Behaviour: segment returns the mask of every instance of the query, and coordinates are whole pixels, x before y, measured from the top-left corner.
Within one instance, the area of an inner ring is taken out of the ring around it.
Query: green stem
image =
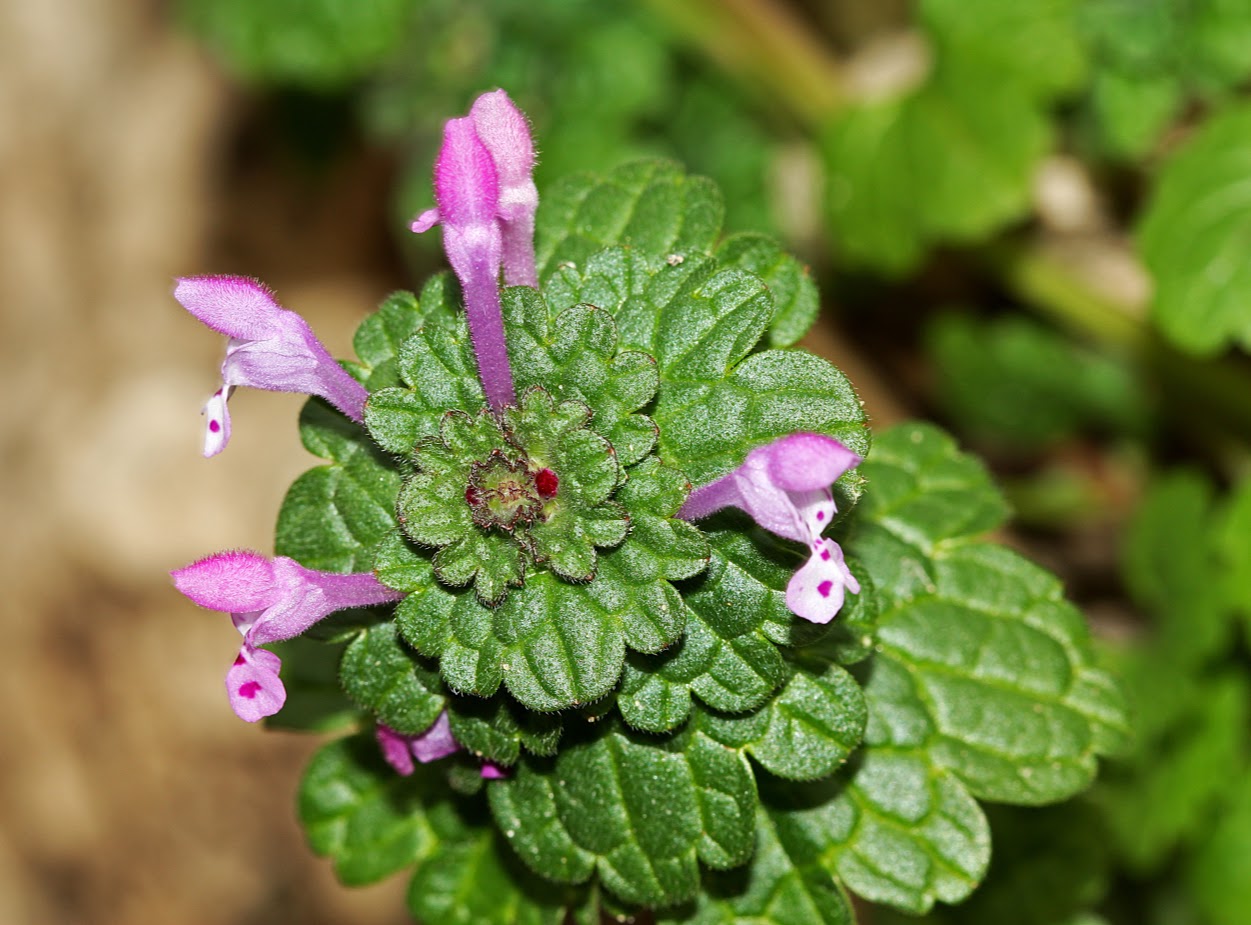
[[[843,70],[839,62],[787,5],[776,0],[645,0],[656,15],[727,72],[750,88],[764,88],[775,105],[779,103],[813,131],[822,128],[845,101]]]

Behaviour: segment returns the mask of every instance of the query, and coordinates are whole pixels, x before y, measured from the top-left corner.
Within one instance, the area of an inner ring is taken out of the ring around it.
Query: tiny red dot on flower
[[[816,516],[819,521],[823,521],[826,515],[824,511],[818,511]]]
[[[247,699],[254,699],[261,689],[261,685],[255,681],[248,681],[239,687],[238,691],[239,695]]]
[[[544,468],[535,474],[535,485],[540,495],[545,499],[549,499],[555,496],[557,492],[559,484],[559,478],[550,468]]]
[[[824,561],[828,561],[831,559],[831,555],[828,549],[821,549],[821,557]]]
[[[210,420],[208,427],[211,433],[218,433],[221,429],[220,423],[216,420]]]
[[[819,583],[817,590],[824,597],[829,597],[833,587],[833,582],[829,580]]]
[[[238,654],[233,664],[236,667],[241,665],[246,664],[246,660],[242,654]]]

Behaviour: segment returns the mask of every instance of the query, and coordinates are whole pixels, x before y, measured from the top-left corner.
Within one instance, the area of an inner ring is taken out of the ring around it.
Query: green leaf
[[[371,392],[399,384],[398,356],[403,343],[418,329],[427,311],[427,307],[421,304],[412,292],[398,291],[386,296],[377,310],[363,321],[355,333],[353,344],[361,363],[349,365],[355,375]]]
[[[1182,665],[1195,665],[1224,649],[1229,644],[1232,625],[1223,567],[1218,558],[1215,539],[1220,535],[1215,513],[1212,485],[1198,472],[1180,470],[1159,478],[1150,487],[1130,522],[1123,546],[1124,574],[1132,599],[1155,619],[1155,643]]]
[[[873,670],[899,675],[899,711],[908,717],[907,745],[927,747],[937,764],[956,773],[977,796],[1009,802],[1037,803],[1055,801],[1082,789],[1094,775],[1095,755],[1117,747],[1123,741],[1125,720],[1119,694],[1110,678],[1096,666],[1082,615],[1063,599],[1059,581],[1004,548],[972,542],[969,534],[996,524],[1003,507],[980,468],[929,427],[900,427],[880,438],[875,456],[862,467],[874,489],[857,509],[858,523],[850,545],[876,579],[885,604],[879,619],[879,651]]]
[[[765,802],[780,831],[786,832],[852,891],[866,899],[916,913],[927,911],[937,899],[950,903],[962,901],[980,881],[989,862],[990,842],[986,821],[976,802],[952,775],[933,767],[922,752],[870,744],[854,767],[832,780],[801,786],[773,787]],[[870,710],[880,710],[870,683]]]
[[[1017,78],[972,58],[954,55],[941,60],[927,84],[901,100],[852,107],[836,119],[823,141],[827,173],[827,214],[840,251],[846,260],[894,275],[916,267],[930,246],[937,243],[973,244],[1029,212],[1030,185],[1035,169],[1052,144],[1047,119]]]
[[[403,41],[413,9],[407,0],[386,0],[361,5],[350,0],[320,0],[316,5],[287,0],[258,4],[243,0],[181,0],[179,7],[182,20],[222,55],[233,70],[253,81],[292,85],[322,92],[342,88],[374,71],[394,53]]]
[[[361,708],[371,711],[380,721],[400,733],[412,735],[423,732],[431,726],[445,707],[445,700],[437,669],[405,646],[392,620],[372,626],[346,648],[341,669],[341,676],[346,693]]]
[[[1251,277],[1243,258],[1251,237],[1251,193],[1245,181],[1251,165],[1251,106],[1243,105],[1211,118],[1164,166],[1137,226],[1137,247],[1155,281],[1153,316],[1161,331],[1173,344],[1195,355],[1211,356],[1232,343],[1251,348],[1251,301],[1246,294]]]
[[[508,697],[498,696],[488,699],[451,696],[447,700],[450,727],[456,741],[473,754],[502,765],[512,765],[517,761],[523,745],[533,754],[549,756],[554,754],[561,735],[562,723],[559,715],[535,713],[521,708]]]
[[[464,314],[454,302],[459,299],[459,290],[450,274],[442,274],[431,279],[422,291],[422,302],[426,307],[423,326],[402,344],[398,358],[398,371],[406,387],[387,388],[371,393],[365,409],[365,424],[374,440],[384,449],[397,455],[410,455],[418,441],[439,435],[439,426],[447,410],[459,410],[473,414],[483,407],[485,402]]]
[[[966,314],[950,314],[937,317],[926,333],[938,378],[939,394],[953,420],[983,440],[1012,447],[1033,448],[1094,429],[1143,434],[1149,412],[1144,385],[1129,367],[1117,358],[1082,347],[1040,323],[1016,316],[990,320]]]
[[[439,801],[432,796],[435,771],[420,765],[412,777],[400,777],[383,759],[374,737],[363,734],[324,745],[312,759],[301,781],[298,806],[300,818],[314,853],[332,858],[339,878],[349,886],[373,883],[429,854],[438,842],[427,813]]]
[[[565,898],[559,890],[543,880],[529,875],[511,854],[498,835],[488,827],[482,827],[470,836],[443,844],[420,865],[408,888],[408,907],[415,919],[425,925],[559,925],[563,920]]]
[[[1087,801],[1078,800],[1044,808],[990,807],[990,818],[995,848],[987,879],[969,898],[954,908],[936,908],[924,921],[930,925],[1000,925],[1006,921],[1023,925],[1106,925],[1103,920],[1094,918],[1086,911],[1101,901],[1108,886],[1109,854],[1107,839],[1097,813]],[[889,914],[882,916],[883,925],[904,925],[917,920]]]
[[[751,713],[733,716],[701,712],[698,724],[710,737],[728,746],[743,749],[774,775],[795,780],[811,780],[832,774],[861,742],[867,716],[864,697],[858,684],[846,671],[835,665],[826,665],[823,671],[795,670],[786,685],[761,708]]]
[[[974,62],[988,73],[1019,86],[1032,97],[1047,100],[1078,87],[1086,73],[1085,52],[1077,26],[1077,16],[1083,0],[1037,0],[1028,4],[1006,3],[1001,0],[921,0],[918,11],[922,23],[936,43],[940,61],[955,57]]]
[[[608,246],[625,245],[658,257],[709,253],[720,231],[724,210],[720,191],[706,178],[686,176],[678,165],[663,161],[644,161],[624,165],[601,177],[583,174],[564,178],[546,191],[536,221],[536,251],[541,280],[545,280],[563,263],[579,263]]]
[[[767,328],[775,312],[773,297],[760,278],[737,269],[719,269],[713,260],[695,257],[677,264],[640,251],[616,248],[599,252],[580,265],[562,267],[545,286],[548,297],[555,305],[589,302],[613,314],[624,346],[644,351],[657,359],[661,380],[718,379],[751,350]]]
[[[753,850],[756,796],[753,776],[744,756],[692,730],[668,745],[604,726],[593,739],[563,748],[551,768],[526,760],[518,765],[513,776],[490,786],[489,797],[495,820],[515,850],[531,868],[559,882],[580,883],[597,870],[602,884],[626,902],[667,907],[694,897],[699,883],[699,861],[720,869],[744,864]]]
[[[617,705],[626,721],[636,728],[659,732],[675,728],[688,717],[693,693],[712,708],[732,713],[757,708],[788,676],[781,654],[762,630],[767,611],[759,606],[761,599],[770,600],[769,591],[714,550],[707,572],[688,587],[683,597],[688,608],[685,637],[677,644],[659,655],[629,657]]]
[[[401,478],[391,462],[373,446],[355,425],[330,410],[322,401],[315,399],[307,403],[301,416],[301,435],[307,449],[335,463],[310,470],[299,477],[289,489],[277,518],[275,554],[291,557],[306,567],[339,572],[369,571],[372,567],[375,547],[395,527],[394,506]]]
[[[724,475],[740,465],[751,449],[798,430],[829,434],[863,456],[868,452],[869,438],[861,405],[846,377],[826,361],[803,351],[771,350],[749,356],[722,380],[663,385],[654,415],[662,430],[658,454],[684,471],[694,484],[702,484]],[[844,486],[855,486],[854,476],[844,476]]]
[[[750,867],[745,871],[712,872],[705,877],[705,887],[693,910],[660,915],[658,922],[692,925],[745,925],[750,922],[774,925],[854,925],[854,914],[845,893],[821,862],[819,851],[814,851],[810,842],[795,836],[762,809],[757,816],[757,848]]]
[[[745,233],[728,237],[718,248],[715,255],[721,267],[742,269],[759,277],[767,286],[773,298],[775,313],[768,332],[769,346],[774,347],[791,347],[806,334],[816,319],[820,306],[817,288],[808,271],[798,260],[783,251],[775,241],[764,235]]]
[[[1217,822],[1214,831],[1187,862],[1186,883],[1198,909],[1212,925],[1241,925],[1251,913],[1251,786],[1244,771],[1231,789],[1230,803]]]
[[[655,362],[649,355],[636,351],[618,351],[617,327],[610,314],[589,304],[576,304],[551,320],[546,302],[532,288],[518,287],[504,291],[503,310],[509,334],[509,352],[518,393],[537,386],[550,389],[558,400],[575,399],[586,402],[595,412],[591,427],[611,442],[622,465],[630,465],[642,459],[654,446],[656,427],[647,416],[632,414],[652,400],[659,381]]]
[[[1245,677],[1233,671],[1204,669],[1204,674],[1188,673],[1164,648],[1137,654],[1122,667],[1138,721],[1135,748],[1127,758],[1111,766],[1101,780],[1096,794],[1124,866],[1143,875],[1159,869],[1181,845],[1192,846],[1201,840],[1212,819],[1228,797],[1228,782],[1244,777],[1251,744],[1247,733],[1250,691]]]
[[[1096,140],[1112,154],[1123,158],[1145,155],[1189,100],[1197,97],[1210,107],[1221,104],[1251,71],[1251,11],[1239,0],[1091,0],[1081,5],[1079,22],[1092,49],[1096,72],[1090,98]]]

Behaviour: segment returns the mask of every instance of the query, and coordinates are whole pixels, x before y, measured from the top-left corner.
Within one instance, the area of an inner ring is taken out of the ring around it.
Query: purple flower
[[[809,546],[810,559],[792,575],[786,594],[787,606],[800,617],[816,623],[829,623],[842,607],[846,588],[858,594],[859,584],[846,565],[841,548],[834,541],[820,536],[837,512],[830,486],[844,473],[860,463],[860,457],[833,438],[812,433],[796,433],[751,451],[742,465],[724,477],[692,491],[678,516],[688,520],[698,520],[728,506],[736,506],[747,512],[766,530]]]
[[[230,551],[212,555],[171,573],[178,590],[197,604],[213,610],[231,613],[234,626],[244,635],[244,643],[225,680],[231,707],[239,717],[251,723],[277,712],[285,702],[286,692],[278,674],[281,663],[279,657],[259,646],[296,637],[332,612],[398,600],[402,595],[381,584],[371,573],[343,574],[310,570],[283,556],[270,559],[251,551]]]
[[[368,393],[330,355],[302,317],[279,306],[271,292],[258,281],[234,276],[202,276],[179,279],[173,295],[201,323],[230,338],[222,368],[223,385],[204,406],[207,423],[204,455],[211,458],[225,448],[232,428],[226,402],[236,386],[242,385],[272,391],[286,391],[320,396],[359,423]]]
[[[533,240],[538,194],[533,178],[535,155],[527,119],[501,88],[480,96],[473,105],[470,116],[479,137],[489,152],[496,166],[499,188],[497,212],[500,219],[503,244],[503,270],[506,285],[538,286]]]
[[[445,709],[427,730],[417,735],[402,734],[381,723],[376,726],[375,735],[384,757],[397,773],[407,777],[415,771],[414,759],[423,764],[441,759],[457,752],[462,748],[452,734],[447,713]],[[485,779],[500,779],[507,776],[507,771],[492,762],[484,761],[481,768],[481,777]]]
[[[502,89],[479,97],[468,117],[452,119],[445,125],[443,145],[435,165],[434,180],[437,208],[422,213],[411,225],[413,232],[423,232],[440,222],[444,227],[444,249],[464,292],[468,323],[485,395],[495,411],[516,401],[499,300],[500,269],[508,285],[537,285],[533,239],[537,192],[532,177],[535,155],[527,121]]]

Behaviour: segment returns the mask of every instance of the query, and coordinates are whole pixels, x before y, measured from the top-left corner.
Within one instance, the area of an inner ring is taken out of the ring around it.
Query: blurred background
[[[195,609],[171,590],[167,570],[222,547],[270,548],[273,519],[288,482],[311,464],[295,433],[300,396],[240,392],[232,402],[237,434],[222,459],[201,460],[199,406],[215,387],[222,346],[171,300],[175,275],[234,272],[263,278],[342,357],[361,318],[391,289],[416,286],[439,263],[438,236],[412,237],[406,220],[430,203],[429,176],[442,124],[484,90],[503,85],[533,119],[541,150],[539,186],[572,170],[605,169],[637,156],[671,156],[716,179],[727,195],[727,229],[774,233],[808,264],[823,289],[823,316],[806,343],[849,373],[878,428],[910,415],[937,419],[988,459],[1018,512],[1009,541],[1060,574],[1127,682],[1141,738],[1087,796],[1060,808],[995,812],[992,878],[967,906],[935,913],[935,922],[1242,925],[1251,920],[1251,785],[1248,781],[1248,629],[1251,625],[1251,365],[1251,195],[1251,1],[1231,0],[399,0],[8,0],[0,5],[0,329],[4,630],[12,654],[0,678],[0,923],[404,922],[402,879],[350,892],[305,847],[293,814],[297,777],[316,740],[242,725],[228,710],[220,681],[237,644],[225,619]]]

